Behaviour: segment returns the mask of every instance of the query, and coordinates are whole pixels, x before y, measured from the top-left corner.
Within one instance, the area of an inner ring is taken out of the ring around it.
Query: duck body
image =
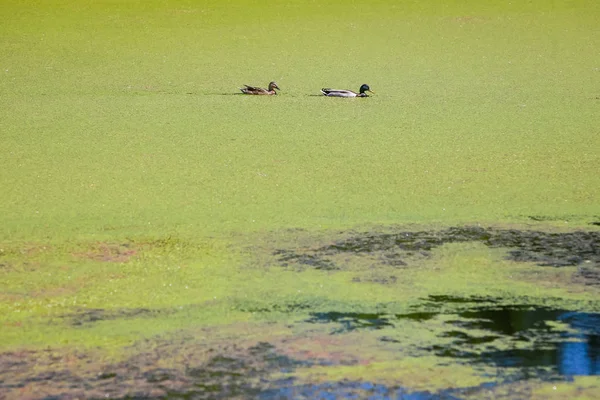
[[[277,93],[275,89],[280,90],[281,90],[276,83],[272,81],[268,84],[268,89],[246,85],[244,85],[244,88],[240,88],[241,92],[245,94],[254,95],[276,95]]]
[[[358,93],[354,92],[350,90],[345,90],[326,88],[321,89],[321,93],[326,96],[331,97],[343,97],[347,98],[358,97],[369,97],[366,93],[367,91],[373,93],[370,89],[368,85],[364,84],[360,88]]]

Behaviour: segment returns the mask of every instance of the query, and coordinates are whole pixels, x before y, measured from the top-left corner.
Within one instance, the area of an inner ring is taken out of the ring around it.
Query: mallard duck
[[[275,95],[277,94],[275,90],[276,89],[281,90],[278,86],[273,80],[272,82],[270,82],[267,89],[245,85],[244,86],[246,87],[240,89],[244,94],[257,95]]]
[[[348,90],[340,90],[336,89],[326,88],[321,89],[321,91],[325,96],[334,97],[369,97],[365,92],[369,92],[373,93],[367,84],[363,84],[360,88],[358,93]]]

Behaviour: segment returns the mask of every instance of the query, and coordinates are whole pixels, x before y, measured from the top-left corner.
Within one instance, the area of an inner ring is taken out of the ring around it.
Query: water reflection
[[[546,367],[553,367],[560,375],[600,375],[600,314],[590,313],[580,313],[563,310],[546,308],[535,308],[528,306],[498,306],[491,308],[472,309],[457,314],[458,318],[449,323],[462,328],[492,331],[500,338],[511,338],[514,348],[507,349],[488,349],[493,346],[493,336],[485,336],[492,339],[486,341],[486,350],[476,354],[467,349],[461,353],[456,352],[456,346],[472,346],[476,339],[463,332],[463,336],[453,342],[453,350],[463,357],[476,358],[481,361],[503,367],[536,369]],[[569,329],[558,329],[552,322],[561,322],[568,325]],[[453,355],[443,348],[436,348],[437,353],[441,355]]]
[[[524,377],[536,376],[540,371],[549,369],[555,373],[567,376],[580,375],[600,375],[600,313],[579,313],[566,310],[522,305],[500,306],[492,301],[488,307],[475,300],[470,308],[468,299],[448,299],[439,297],[429,299],[435,302],[448,302],[461,303],[467,308],[463,311],[447,314],[452,317],[447,323],[448,329],[440,335],[453,340],[443,345],[434,345],[426,349],[434,352],[439,356],[463,359],[476,363],[492,364],[500,367],[517,368]],[[336,324],[332,334],[339,334],[358,329],[378,330],[384,327],[402,329],[402,319],[425,323],[441,314],[428,311],[394,315],[329,312],[330,313],[314,313],[307,322]],[[393,338],[385,336],[380,339],[387,342],[394,342]],[[482,335],[480,331],[488,331],[488,335]]]

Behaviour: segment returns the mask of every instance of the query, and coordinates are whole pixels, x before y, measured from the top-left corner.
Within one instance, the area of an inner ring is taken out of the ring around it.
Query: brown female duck
[[[244,94],[257,95],[275,95],[277,94],[275,90],[276,89],[281,90],[276,83],[272,81],[273,82],[270,82],[267,89],[245,85],[244,86],[246,87],[240,89]]]

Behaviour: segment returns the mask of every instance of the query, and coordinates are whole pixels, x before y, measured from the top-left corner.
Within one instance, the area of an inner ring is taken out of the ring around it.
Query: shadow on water
[[[422,348],[443,357],[449,357],[478,364],[484,364],[517,369],[523,377],[539,376],[542,370],[563,376],[586,375],[600,375],[600,314],[575,312],[565,310],[523,305],[497,305],[497,299],[474,299],[439,296],[428,298],[433,303],[457,303],[464,309],[445,314],[446,328],[438,337],[445,339],[443,344],[437,344]],[[337,334],[362,329],[374,330],[392,327],[402,329],[402,320],[409,320],[424,323],[443,314],[436,312],[416,312],[395,315],[329,312],[312,314],[307,322],[318,323],[331,323],[337,325],[330,333]],[[386,342],[396,342],[393,338],[385,336],[380,339]],[[484,301],[487,305],[478,305]]]
[[[381,329],[386,326],[395,326],[389,321],[388,316],[381,314],[353,313],[329,312],[324,313],[313,313],[309,319],[305,322],[316,323],[328,323],[333,322],[341,325],[340,329],[336,329],[331,333],[340,333],[352,331],[358,329]]]

